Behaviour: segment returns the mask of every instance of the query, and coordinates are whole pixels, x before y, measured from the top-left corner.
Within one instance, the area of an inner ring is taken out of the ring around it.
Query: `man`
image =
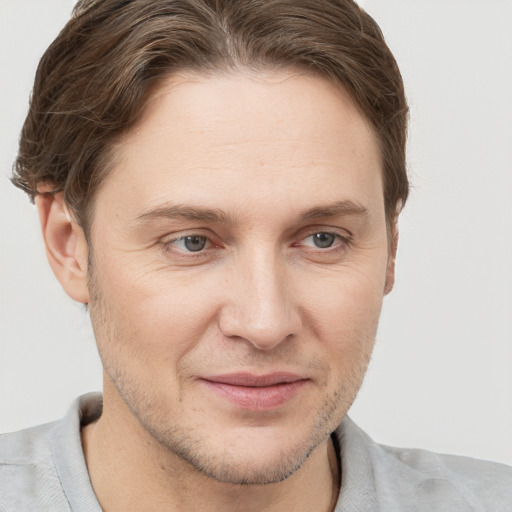
[[[61,422],[2,437],[0,506],[6,510],[294,510],[506,510],[512,502],[512,472],[500,465],[377,446],[345,416],[359,389],[373,347],[383,296],[393,288],[398,217],[407,198],[405,143],[407,110],[400,73],[373,20],[350,1],[142,1],[101,0],[79,3],[74,16],[41,61],[21,141],[15,183],[35,198],[50,264],[68,296],[88,306],[104,370],[104,397],[83,396]]]

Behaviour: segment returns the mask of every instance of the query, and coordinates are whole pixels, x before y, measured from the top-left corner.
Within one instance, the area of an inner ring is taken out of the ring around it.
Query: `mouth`
[[[262,411],[275,409],[282,406],[293,399],[307,383],[310,379],[293,373],[283,372],[270,373],[272,374],[259,375],[248,373],[237,373],[204,377],[200,379],[206,389],[222,399],[226,400],[236,407],[247,410]]]

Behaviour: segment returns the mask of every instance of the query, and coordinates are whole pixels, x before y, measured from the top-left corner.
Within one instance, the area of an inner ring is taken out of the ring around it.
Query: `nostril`
[[[273,317],[273,319],[257,317],[245,318],[240,314],[240,311],[232,311],[221,314],[219,325],[220,330],[223,336],[232,340],[244,340],[260,350],[270,350],[292,339],[298,329],[289,319]]]

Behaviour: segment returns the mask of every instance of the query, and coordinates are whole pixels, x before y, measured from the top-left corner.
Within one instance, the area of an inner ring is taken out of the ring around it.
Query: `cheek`
[[[308,299],[303,305],[302,315],[306,323],[313,332],[314,337],[322,341],[318,347],[330,361],[337,361],[336,365],[346,369],[352,365],[364,364],[371,354],[382,305],[385,272],[373,272],[351,268],[345,268],[324,276],[318,276],[308,282],[307,286],[303,286],[300,295]]]
[[[330,327],[343,326],[355,328],[369,324],[379,315],[382,303],[385,278],[385,262],[377,268],[370,268],[362,266],[347,266],[320,273],[310,279],[302,280],[299,294],[307,300],[307,310],[313,318],[322,319],[321,323]]]
[[[215,288],[212,283],[206,283],[204,279],[193,279],[186,275],[179,275],[168,270],[147,272],[120,265],[97,274],[97,288],[101,295],[100,306],[91,308],[91,317],[96,315],[96,324],[101,323],[97,333],[98,345],[105,345],[102,340],[109,337],[108,344],[114,344],[118,350],[129,351],[131,355],[140,361],[151,358],[153,366],[156,361],[167,362],[171,359],[178,360],[198,343],[215,316],[219,301],[217,297],[208,291]]]

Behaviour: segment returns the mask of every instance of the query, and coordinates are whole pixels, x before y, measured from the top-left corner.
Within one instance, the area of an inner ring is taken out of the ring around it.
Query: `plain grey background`
[[[413,189],[402,218],[395,290],[386,298],[376,349],[365,384],[350,415],[378,441],[388,444],[418,447],[512,463],[512,1],[505,0],[368,0],[360,2],[378,20],[403,72],[411,108],[409,163]],[[72,0],[0,0],[0,431],[12,430],[61,417],[75,395],[101,387],[101,370],[87,316],[82,306],[73,303],[61,290],[46,261],[34,206],[8,180],[36,66],[42,53],[68,18],[73,4]]]

